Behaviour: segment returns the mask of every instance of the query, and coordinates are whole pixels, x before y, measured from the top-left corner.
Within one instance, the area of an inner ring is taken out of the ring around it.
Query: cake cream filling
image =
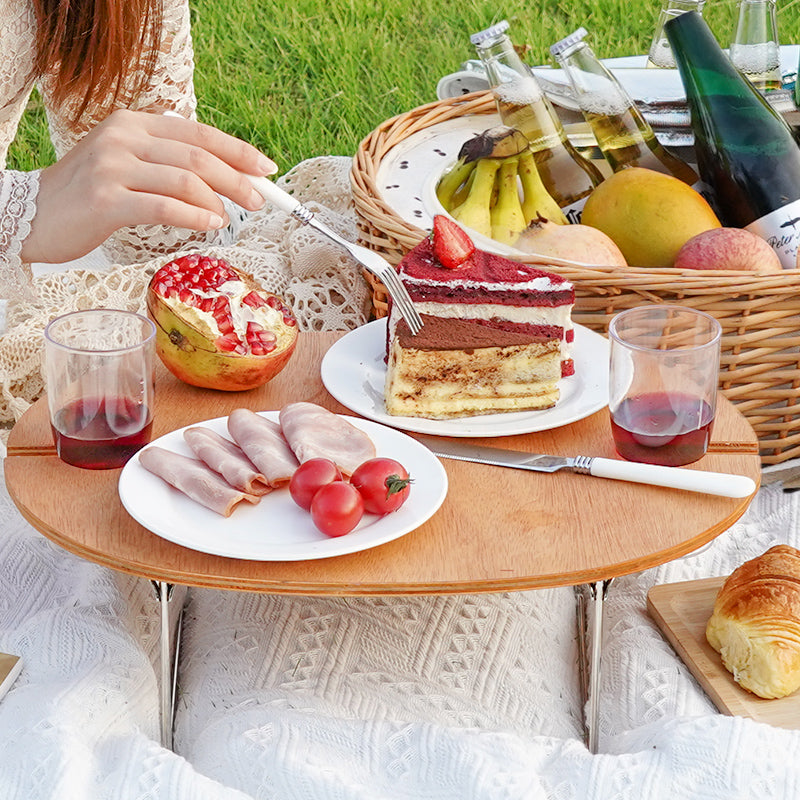
[[[540,276],[528,281],[509,282],[505,281],[501,283],[464,279],[460,279],[454,276],[449,276],[441,281],[430,278],[417,278],[405,272],[401,275],[403,283],[408,287],[442,288],[449,291],[455,288],[461,288],[482,294],[490,294],[494,291],[507,293],[510,289],[519,292],[538,292],[543,293],[562,292],[571,288],[571,284],[566,281],[557,281],[545,276]],[[526,273],[520,272],[520,277]]]
[[[506,305],[486,303],[476,304],[449,304],[430,302],[414,302],[419,313],[446,318],[473,319],[489,320],[496,318],[518,324],[548,325],[560,327],[566,331],[572,327],[570,311],[572,305],[567,305],[555,307],[533,306],[518,307]]]

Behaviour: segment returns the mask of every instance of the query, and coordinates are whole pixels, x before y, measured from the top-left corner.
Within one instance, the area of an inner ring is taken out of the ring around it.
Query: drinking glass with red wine
[[[696,461],[706,453],[715,416],[720,354],[721,326],[715,318],[704,312],[682,306],[653,304],[623,311],[610,320],[609,335],[611,344],[609,398],[612,432],[617,452],[626,460],[678,467]]]
[[[58,454],[63,461],[78,467],[93,469],[104,469],[122,467],[134,453],[151,439],[154,390],[154,348],[155,326],[149,319],[135,313],[113,309],[94,309],[69,313],[52,320],[45,329],[44,370],[51,425]]]

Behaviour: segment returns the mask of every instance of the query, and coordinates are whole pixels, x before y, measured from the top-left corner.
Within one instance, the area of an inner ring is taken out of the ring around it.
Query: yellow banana
[[[496,175],[501,163],[500,159],[482,158],[476,162],[469,193],[463,203],[451,211],[451,215],[461,224],[487,237],[491,237],[492,233],[491,222],[491,199]]]
[[[446,172],[442,176],[439,181],[436,191],[439,201],[444,208],[448,211],[460,203],[454,199],[459,191],[465,186],[475,166],[475,162],[468,162],[462,157]]]
[[[539,217],[543,217],[559,224],[568,224],[568,220],[559,206],[549,193],[544,185],[538,172],[532,151],[528,149],[519,156],[519,163],[518,170],[523,192],[522,208],[525,219],[526,226]]]
[[[507,245],[513,245],[526,227],[526,223],[521,204],[517,177],[519,157],[513,156],[503,160],[499,169],[497,181],[498,189],[497,199],[491,209],[491,235],[494,240]]]
[[[475,171],[474,167],[476,162],[472,162],[470,166],[472,167],[468,177],[456,190],[452,196],[448,210],[449,211],[457,207],[463,203],[472,187],[475,175]]]

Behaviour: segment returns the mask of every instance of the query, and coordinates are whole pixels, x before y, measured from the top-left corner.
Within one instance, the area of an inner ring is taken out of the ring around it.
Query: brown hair
[[[33,0],[38,25],[37,72],[40,76],[49,72],[53,75],[53,98],[58,105],[75,102],[74,119],[78,119],[92,100],[108,110],[124,95],[126,100],[140,91],[154,69],[160,44],[162,15],[161,0]]]

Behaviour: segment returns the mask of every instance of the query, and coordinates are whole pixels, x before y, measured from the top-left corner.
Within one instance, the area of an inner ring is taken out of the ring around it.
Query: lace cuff
[[[30,267],[22,262],[20,255],[23,243],[30,233],[32,220],[35,214],[39,185],[39,171],[25,172],[6,170],[0,173],[0,297],[6,299],[16,299],[31,298],[34,293],[32,288]]]

